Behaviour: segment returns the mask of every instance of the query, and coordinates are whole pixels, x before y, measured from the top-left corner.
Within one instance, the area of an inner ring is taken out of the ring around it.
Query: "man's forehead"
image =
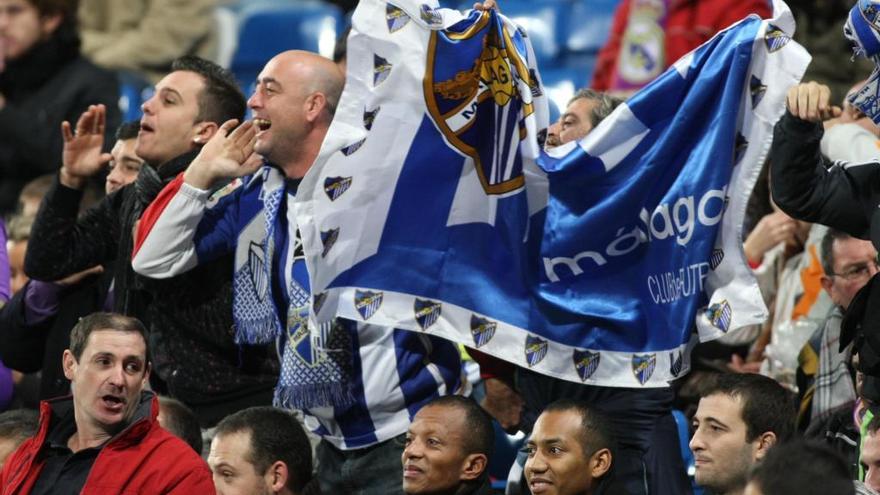
[[[156,91],[169,90],[179,92],[182,96],[191,95],[200,91],[204,88],[205,84],[204,77],[195,72],[186,70],[179,70],[170,73],[161,79],[156,85]]]
[[[427,431],[436,432],[441,432],[449,436],[456,435],[460,432],[463,433],[464,414],[456,408],[444,406],[430,405],[421,409],[414,418],[410,428],[411,432]]]
[[[98,329],[91,332],[86,340],[84,352],[92,354],[105,353],[115,354],[134,348],[140,350],[139,357],[145,358],[146,348],[146,343],[142,335],[136,331],[125,331],[110,329]]]
[[[743,405],[741,396],[733,396],[722,392],[718,392],[702,397],[699,402],[695,418],[700,419],[707,419],[712,418],[720,420],[729,421],[739,420],[742,423],[742,411]]]
[[[531,440],[537,443],[548,441],[572,441],[577,439],[582,427],[582,419],[579,413],[574,410],[560,410],[556,411],[550,411],[542,413],[538,419],[532,434]]]

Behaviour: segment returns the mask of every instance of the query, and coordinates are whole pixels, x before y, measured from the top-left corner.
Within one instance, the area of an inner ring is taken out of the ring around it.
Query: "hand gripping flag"
[[[497,12],[463,14],[405,0],[362,0],[354,13],[345,90],[317,161],[300,185],[295,208],[303,239],[314,296],[311,318],[321,323],[337,316],[442,336],[537,371],[576,382],[620,387],[660,387],[687,372],[694,326],[701,340],[714,339],[738,328],[763,321],[767,313],[742,251],[742,223],[747,199],[770,145],[773,124],[782,115],[786,90],[800,79],[810,57],[789,38],[795,27],[786,6],[771,22],[749,17],[721,33],[684,58],[614,112],[587,137],[545,155],[535,137],[548,123],[547,107],[527,33]]]

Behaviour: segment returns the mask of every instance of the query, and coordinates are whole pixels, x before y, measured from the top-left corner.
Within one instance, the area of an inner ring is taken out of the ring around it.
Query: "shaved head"
[[[254,93],[247,103],[253,111],[254,121],[258,129],[255,151],[282,169],[289,178],[299,178],[305,174],[317,155],[337,107],[344,83],[343,74],[332,61],[317,54],[304,51],[293,50],[280,53],[269,61],[259,75]]]

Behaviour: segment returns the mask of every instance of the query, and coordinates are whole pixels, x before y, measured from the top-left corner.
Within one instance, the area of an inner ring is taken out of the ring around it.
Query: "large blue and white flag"
[[[703,341],[764,320],[767,314],[754,279],[743,258],[741,228],[747,200],[770,145],[773,125],[783,112],[785,91],[801,77],[810,57],[790,39],[795,25],[787,8],[770,22],[750,17],[724,31],[680,61],[620,107],[583,140],[545,154],[537,143],[537,133],[548,126],[548,111],[527,33],[496,12],[455,12],[408,0],[362,0],[354,13],[345,90],[318,159],[299,187],[296,209],[314,294],[312,318],[319,323],[337,316],[442,336],[550,376],[596,385],[660,387],[687,372],[694,326]]]

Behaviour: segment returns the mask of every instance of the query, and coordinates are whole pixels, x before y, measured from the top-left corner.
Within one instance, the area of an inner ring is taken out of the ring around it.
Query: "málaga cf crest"
[[[524,184],[519,146],[526,133],[524,119],[534,111],[531,102],[534,73],[530,73],[524,61],[522,34],[515,30],[511,34],[499,24],[498,29],[490,29],[494,23],[502,22],[493,11],[480,14],[474,12],[466,19],[444,31],[432,31],[428,51],[428,59],[424,81],[424,94],[429,114],[449,145],[473,159],[484,191],[490,195],[504,194],[520,189]]]

